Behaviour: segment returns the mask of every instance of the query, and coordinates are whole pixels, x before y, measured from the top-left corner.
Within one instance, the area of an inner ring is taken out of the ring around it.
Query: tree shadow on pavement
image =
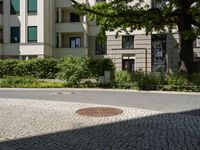
[[[195,114],[194,111],[199,113],[200,110],[195,110],[193,111],[175,113],[161,114],[128,120],[114,123],[82,128],[54,133],[44,135],[40,135],[33,137],[29,137],[21,139],[12,140],[8,140],[0,143],[0,149],[3,150],[22,150],[169,150],[179,150],[183,149],[192,150],[194,149],[199,150],[200,148],[200,116],[187,114]]]

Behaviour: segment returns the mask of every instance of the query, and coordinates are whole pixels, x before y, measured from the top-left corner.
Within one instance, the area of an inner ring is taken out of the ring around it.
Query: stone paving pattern
[[[162,112],[134,108],[118,107],[124,111],[124,113],[120,115],[111,117],[99,117],[101,118],[81,116],[75,113],[78,109],[90,107],[97,107],[101,105],[64,102],[48,101],[26,100],[4,99],[0,99],[0,150],[180,150],[200,150],[200,116],[192,116],[188,115],[171,113],[172,114],[166,114]]]

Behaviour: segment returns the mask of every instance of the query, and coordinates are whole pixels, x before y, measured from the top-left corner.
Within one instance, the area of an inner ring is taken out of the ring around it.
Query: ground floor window
[[[135,71],[135,58],[134,57],[124,56],[122,60],[122,70],[126,70],[132,73],[136,72]]]

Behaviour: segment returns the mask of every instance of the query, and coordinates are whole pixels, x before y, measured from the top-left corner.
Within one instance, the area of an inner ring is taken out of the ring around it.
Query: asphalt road
[[[200,110],[200,94],[185,94],[163,93],[141,92],[116,91],[98,90],[83,90],[61,89],[0,89],[0,98],[16,99],[27,99],[44,100],[55,101],[78,102],[83,103],[100,104],[116,106],[134,107],[146,109],[167,112],[176,112],[193,111]]]

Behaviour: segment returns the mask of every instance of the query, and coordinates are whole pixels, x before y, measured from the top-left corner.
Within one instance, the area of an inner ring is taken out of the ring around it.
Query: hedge
[[[112,75],[113,75],[115,70],[114,65],[110,59],[96,59],[85,57],[75,57],[70,56],[63,58],[59,59],[51,58],[46,59],[42,59],[24,60],[25,61],[19,60],[11,60],[13,59],[5,60],[0,60],[0,78],[2,78],[6,76],[19,76],[21,77],[30,76],[34,78],[41,79],[53,79],[58,77],[59,78],[72,83],[76,83],[80,81],[82,79],[89,79],[93,78],[97,79],[104,74],[104,71],[110,70]]]
[[[25,61],[17,60],[11,60],[13,59],[7,60],[0,60],[0,78],[2,78],[5,76],[20,76],[22,77],[27,76],[31,76],[35,78],[44,78],[51,79],[56,77],[56,72],[57,74],[59,70],[57,66],[58,60],[52,58],[50,59],[42,59],[24,60]]]

